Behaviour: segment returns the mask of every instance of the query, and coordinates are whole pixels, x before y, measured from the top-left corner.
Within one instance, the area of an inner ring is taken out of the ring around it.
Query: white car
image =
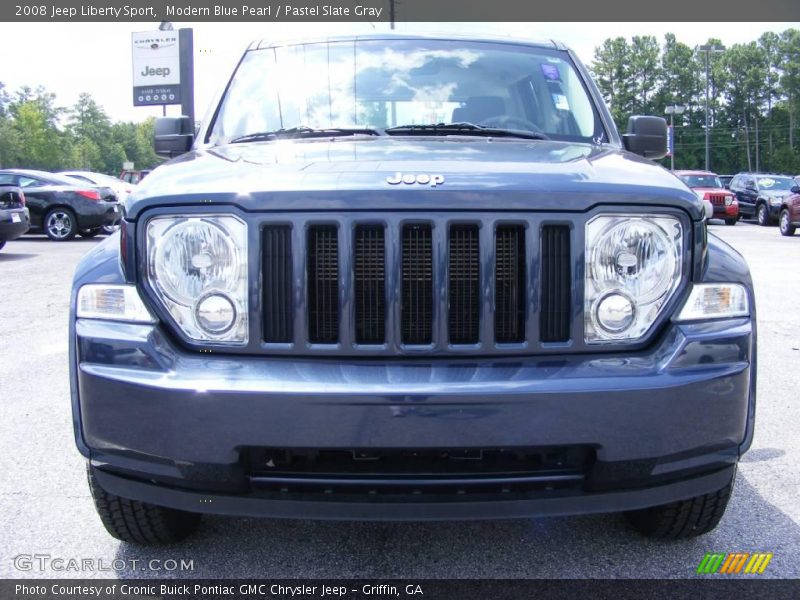
[[[127,206],[127,200],[129,195],[135,191],[136,185],[124,181],[113,176],[87,171],[62,171],[60,174],[71,178],[98,185],[112,188],[116,194],[120,203]]]

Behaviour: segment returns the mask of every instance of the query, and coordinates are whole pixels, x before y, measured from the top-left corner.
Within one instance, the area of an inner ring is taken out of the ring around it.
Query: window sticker
[[[558,69],[555,65],[542,63],[541,66],[542,73],[546,80],[551,81],[561,81],[560,73]]]
[[[566,96],[563,94],[552,93],[552,97],[555,108],[559,110],[564,110],[568,111],[570,109],[568,101]]]
[[[768,178],[762,178],[758,180],[758,182],[761,187],[768,188],[773,187],[776,183],[774,179]]]

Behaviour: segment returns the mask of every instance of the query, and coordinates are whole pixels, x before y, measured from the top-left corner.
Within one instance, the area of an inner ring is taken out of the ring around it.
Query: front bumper
[[[753,402],[751,369],[754,332],[749,318],[669,326],[651,350],[632,353],[491,359],[337,360],[251,357],[190,353],[181,349],[157,326],[76,320],[72,347],[73,403],[78,447],[93,463],[102,487],[120,495],[192,511],[286,517],[379,519],[508,517],[538,514],[565,514],[635,509],[703,494],[725,486],[752,433]],[[252,474],[243,458],[247,448],[353,449],[514,448],[591,448],[594,457],[569,487],[552,485],[548,477],[523,492],[509,494],[502,484],[475,494],[449,490],[427,493],[430,476],[412,473],[403,478],[407,488],[421,487],[404,495],[339,494],[330,478],[318,489],[294,494],[292,485],[269,486],[270,476]]]
[[[735,202],[730,205],[714,205],[713,218],[728,219],[734,218],[738,218],[739,214],[739,208],[738,203]]]
[[[87,201],[86,207],[78,213],[78,224],[81,229],[92,229],[109,225],[116,225],[123,217],[123,210],[121,205],[116,202],[97,202]]]

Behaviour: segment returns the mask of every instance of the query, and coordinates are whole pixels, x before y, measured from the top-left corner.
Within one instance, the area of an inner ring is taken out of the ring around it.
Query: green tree
[[[619,128],[627,124],[627,119],[632,113],[635,100],[634,84],[631,67],[631,49],[626,39],[621,37],[605,40],[602,46],[595,49],[594,62],[591,68],[598,87],[610,109],[613,117]]]
[[[653,112],[655,99],[657,95],[660,76],[660,50],[658,42],[654,36],[633,36],[630,47],[630,75],[633,83],[632,87],[633,101],[631,108],[632,112],[640,114],[647,114]]]

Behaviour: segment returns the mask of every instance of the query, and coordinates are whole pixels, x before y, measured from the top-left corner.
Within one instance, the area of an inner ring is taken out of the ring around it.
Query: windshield
[[[722,188],[723,186],[719,178],[714,175],[684,175],[680,177],[689,188]]]
[[[390,39],[305,44],[249,51],[240,63],[222,102],[206,141],[217,144],[250,134],[304,126],[314,128],[370,128],[379,130],[404,125],[463,123],[541,133],[555,140],[590,141],[604,139],[603,128],[593,103],[566,52],[549,49],[517,45],[435,40],[407,40]]]
[[[760,190],[767,191],[789,191],[794,184],[792,178],[786,177],[765,177],[757,179],[757,183]]]

